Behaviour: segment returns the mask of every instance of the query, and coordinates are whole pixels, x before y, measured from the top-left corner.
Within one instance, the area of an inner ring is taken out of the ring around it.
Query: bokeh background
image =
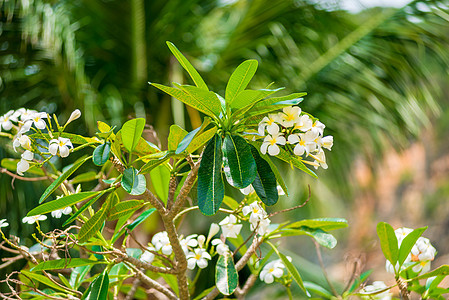
[[[395,281],[385,270],[375,231],[377,222],[386,221],[397,227],[430,226],[424,235],[430,238],[439,253],[433,267],[449,262],[449,100],[448,76],[449,56],[449,1],[392,1],[380,6],[380,2],[288,0],[83,0],[1,0],[0,8],[0,116],[10,110],[25,107],[58,115],[63,121],[78,107],[84,115],[68,129],[86,135],[96,133],[96,120],[120,127],[128,118],[145,117],[164,146],[170,124],[175,123],[188,130],[199,126],[202,115],[149,86],[148,81],[168,85],[172,82],[191,83],[164,43],[170,40],[184,53],[199,71],[212,90],[223,94],[227,79],[235,67],[245,59],[258,59],[260,68],[249,86],[260,89],[275,81],[273,87],[286,87],[285,93],[307,91],[308,95],[301,105],[302,109],[314,115],[326,124],[326,133],[334,136],[334,147],[328,158],[329,169],[319,171],[319,181],[279,164],[286,176],[290,197],[284,196],[274,209],[281,209],[301,203],[307,197],[307,185],[311,185],[312,199],[306,207],[282,216],[275,220],[323,217],[345,217],[350,226],[335,233],[340,243],[332,250],[322,250],[329,277],[340,291],[349,280],[355,263],[357,274],[368,269],[375,269],[369,280]],[[21,237],[23,244],[32,245],[33,226],[22,224],[21,219],[34,206],[45,187],[40,183],[20,182],[0,172],[0,219],[7,218],[10,224],[6,232]],[[300,237],[283,241],[304,279],[327,286],[318,264],[313,242],[306,238]],[[249,297],[264,299],[287,297],[281,286],[259,286]],[[0,158],[17,157],[11,142],[3,138],[0,142]],[[185,222],[186,231],[207,232],[208,219],[197,222]],[[155,220],[140,228],[140,237],[147,240],[160,226]],[[21,261],[0,270],[0,279],[8,271],[21,268]],[[44,229],[62,225],[62,221],[50,220],[43,223]],[[302,297],[300,290],[294,290],[296,299]],[[72,163],[69,157],[63,164]],[[7,255],[0,250],[0,258]]]

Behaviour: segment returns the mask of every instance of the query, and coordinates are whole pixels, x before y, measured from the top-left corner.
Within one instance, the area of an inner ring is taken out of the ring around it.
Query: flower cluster
[[[2,116],[0,116],[0,132],[14,130],[15,134],[13,141],[13,147],[16,152],[18,147],[22,147],[25,151],[21,156],[21,160],[17,164],[17,173],[22,176],[30,167],[30,162],[32,162],[34,158],[34,154],[32,151],[32,141],[26,133],[34,126],[33,131],[40,132],[48,128],[47,124],[45,120],[49,120],[50,116],[45,112],[39,112],[35,110],[21,108],[17,110],[11,110]],[[54,155],[58,154],[62,157],[67,157],[73,148],[73,146],[70,140],[66,138],[59,137],[56,139],[47,140],[49,154]],[[81,113],[77,108],[71,115],[64,127],[72,121],[80,117]]]
[[[382,281],[374,281],[372,285],[368,285],[361,289],[360,292],[362,294],[361,298],[364,299],[387,300],[391,300],[392,298],[392,293],[387,289],[387,285]],[[383,290],[385,290],[384,292],[378,293],[379,292]],[[367,295],[362,295],[365,294]]]
[[[411,269],[415,272],[420,273],[420,272],[424,273],[429,271],[431,262],[434,260],[436,253],[436,249],[431,245],[430,240],[424,237],[419,237],[417,241],[413,247],[410,253],[407,257],[404,263],[415,263],[415,266]],[[397,238],[399,249],[402,242],[407,235],[413,231],[413,229],[403,227],[395,230],[395,234]],[[393,266],[387,259],[386,266],[386,270],[391,273],[395,273]],[[396,269],[399,268],[397,264]],[[403,265],[402,268],[406,268]]]
[[[296,106],[291,106],[283,108],[283,111],[276,114],[270,114],[262,119],[258,126],[258,134],[265,137],[260,149],[263,154],[267,153],[272,156],[277,156],[280,152],[280,145],[284,147],[298,156],[307,157],[311,157],[314,161],[305,161],[317,168],[320,166],[326,169],[327,167],[325,154],[323,148],[331,150],[333,143],[333,136],[323,136],[325,125],[317,120],[314,121],[309,115],[301,111],[300,107]]]
[[[279,278],[283,276],[285,267],[281,259],[280,259],[269,262],[265,265],[259,275],[260,280],[263,281],[268,284],[273,283],[275,278]],[[287,257],[288,260],[291,261],[291,257]]]
[[[265,210],[260,206],[258,202],[254,202],[249,205],[244,207],[243,206],[242,212],[245,216],[249,215],[249,219],[250,225],[252,231],[256,230],[256,234],[263,235],[269,232],[268,228],[271,222],[268,218],[268,216]]]

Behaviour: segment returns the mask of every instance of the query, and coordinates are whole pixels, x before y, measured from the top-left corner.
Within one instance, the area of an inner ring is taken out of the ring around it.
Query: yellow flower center
[[[272,146],[275,144],[276,144],[276,139],[274,139],[270,140],[271,147]]]
[[[269,270],[269,274],[270,273],[274,272],[274,268],[270,268]]]
[[[62,147],[63,146],[65,145],[63,141],[61,141],[57,144]]]
[[[289,121],[295,120],[294,119],[294,115],[292,114],[287,114],[286,120]]]
[[[196,261],[197,260],[201,259],[201,254],[196,254],[195,257]]]

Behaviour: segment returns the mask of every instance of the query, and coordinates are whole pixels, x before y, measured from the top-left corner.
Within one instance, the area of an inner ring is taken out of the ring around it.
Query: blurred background
[[[376,269],[369,279],[391,282],[395,279],[386,274],[375,228],[379,221],[388,221],[396,228],[430,226],[423,236],[429,237],[439,253],[433,267],[449,262],[449,138],[448,72],[449,60],[449,1],[292,0],[85,0],[1,0],[0,8],[0,114],[23,107],[54,113],[64,121],[78,107],[84,115],[67,130],[86,135],[95,133],[97,119],[119,127],[129,118],[145,117],[163,143],[173,122],[188,130],[200,126],[202,115],[149,86],[148,81],[169,85],[173,82],[191,83],[166,46],[165,41],[171,41],[184,53],[199,71],[212,90],[223,94],[228,76],[245,59],[257,59],[260,67],[249,87],[262,89],[272,82],[274,87],[286,87],[285,93],[305,91],[309,93],[301,105],[302,109],[317,117],[327,126],[324,133],[334,136],[334,147],[328,157],[329,170],[319,170],[319,181],[279,163],[286,175],[290,196],[284,196],[274,209],[290,207],[304,201],[307,196],[307,185],[311,185],[312,197],[309,205],[273,220],[325,217],[345,217],[350,226],[335,233],[340,243],[332,250],[323,250],[323,257],[330,277],[339,291],[350,280],[355,262],[357,274],[368,269]],[[32,246],[33,226],[22,224],[21,220],[36,203],[45,186],[40,183],[20,182],[0,172],[0,219],[7,218],[10,224],[5,232],[21,237],[24,244]],[[318,264],[313,242],[306,238],[298,237],[283,241],[304,279],[327,286]],[[262,299],[287,298],[279,284],[255,288],[250,297]],[[11,142],[4,138],[0,142],[0,158],[17,157]],[[154,222],[141,228],[142,239],[148,239],[161,226]],[[207,232],[209,220],[203,219],[185,232]],[[55,219],[43,223],[44,229],[63,225]],[[19,262],[10,266],[6,271],[21,268]],[[303,297],[299,290],[294,290],[296,299]],[[0,279],[4,279],[4,268],[0,273]],[[0,257],[7,255],[0,250]]]

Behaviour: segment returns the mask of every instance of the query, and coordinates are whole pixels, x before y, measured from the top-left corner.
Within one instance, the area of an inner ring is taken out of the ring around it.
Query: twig
[[[11,172],[5,168],[0,168],[0,173],[4,173],[16,179],[24,181],[37,181],[46,180],[48,179],[47,176],[37,177],[25,177],[15,174]]]
[[[238,299],[243,299],[244,297],[249,291],[255,283],[259,275],[252,273],[248,278],[243,288],[237,288],[235,291],[235,295],[236,295]]]
[[[327,272],[322,259],[321,252],[319,246],[319,245],[314,239],[314,242],[316,249],[318,259],[323,272],[325,278],[335,297],[339,298],[337,297],[339,296],[335,288],[329,279]]]
[[[139,278],[135,278],[135,279],[131,288],[127,294],[125,298],[125,300],[133,300],[136,292],[141,283],[141,280]]]

